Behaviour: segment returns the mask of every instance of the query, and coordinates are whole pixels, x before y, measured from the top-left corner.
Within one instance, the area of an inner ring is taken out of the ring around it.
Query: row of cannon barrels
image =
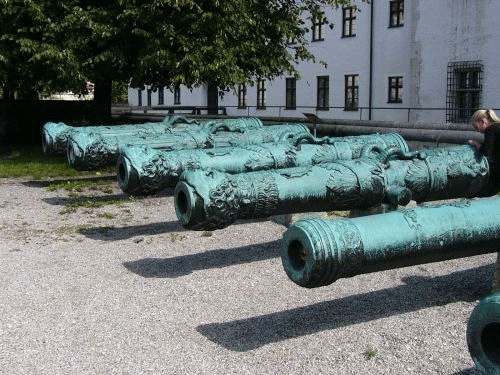
[[[73,128],[63,124],[48,123],[44,126],[42,144],[46,153],[66,153],[69,164],[76,168],[93,169],[115,162],[118,184],[125,193],[143,195],[156,193],[166,188],[173,188],[176,214],[184,228],[195,230],[223,229],[238,220],[257,219],[293,213],[365,209],[386,203],[395,209],[387,213],[339,220],[303,219],[291,225],[283,235],[280,250],[283,267],[289,278],[300,287],[313,288],[330,285],[337,279],[390,269],[496,252],[500,244],[500,198],[495,196],[499,189],[494,183],[490,162],[475,146],[467,145],[412,151],[398,133],[315,138],[304,124],[264,125],[260,120],[251,118],[207,121],[191,120],[181,117],[168,117],[161,123]],[[467,345],[477,368],[486,374],[500,374],[500,293],[492,293],[481,300],[470,316],[467,328]],[[396,209],[412,201],[420,202],[467,198],[408,209]]]

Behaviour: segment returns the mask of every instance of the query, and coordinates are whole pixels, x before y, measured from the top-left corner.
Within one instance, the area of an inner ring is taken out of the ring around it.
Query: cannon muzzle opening
[[[176,213],[177,217],[183,226],[189,229],[197,229],[195,224],[204,223],[205,213],[203,205],[203,201],[191,186],[183,181],[181,181],[176,186],[174,193],[174,200]]]
[[[470,354],[477,367],[485,374],[500,375],[500,292],[490,294],[482,299],[473,311],[469,319],[467,327],[467,343]]]
[[[117,160],[117,168],[116,166],[117,178],[118,184],[122,191],[129,194],[135,193],[138,189],[139,183],[139,177],[136,169],[132,165],[130,161],[127,157],[120,155]]]
[[[324,221],[313,219],[299,221],[289,228],[283,237],[281,249],[281,256],[284,269],[291,280],[302,287],[310,288],[329,285],[339,277],[337,270],[338,263],[332,259],[339,251],[335,245],[335,239],[327,236],[327,228],[324,227],[323,222]],[[341,243],[344,241],[337,241]]]

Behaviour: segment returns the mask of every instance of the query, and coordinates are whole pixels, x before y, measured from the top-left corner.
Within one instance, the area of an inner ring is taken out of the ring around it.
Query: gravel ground
[[[279,256],[279,242],[286,228],[272,221],[242,223],[214,232],[186,231],[177,223],[171,190],[154,197],[127,199],[112,180],[112,192],[84,191],[76,198],[64,190],[50,191],[40,183],[14,179],[0,181],[0,279],[2,294],[0,308],[0,374],[285,374],[433,374],[478,375],[467,349],[465,336],[467,320],[478,299],[490,290],[494,272],[495,254],[369,274],[341,280],[328,287],[304,289],[291,282],[283,270]],[[71,206],[76,200],[113,203],[101,207]]]

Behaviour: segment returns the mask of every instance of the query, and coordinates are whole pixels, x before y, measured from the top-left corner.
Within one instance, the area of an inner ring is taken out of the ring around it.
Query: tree
[[[85,81],[95,82],[95,100],[105,100],[111,92],[111,81],[127,81],[134,87],[172,87],[181,84],[191,87],[205,83],[227,89],[240,84],[253,82],[257,79],[272,79],[283,74],[298,74],[295,66],[299,61],[314,59],[305,36],[309,30],[304,19],[322,17],[322,7],[352,6],[351,0],[115,0],[108,2],[93,0],[47,0],[43,1],[25,0],[0,0],[0,86],[28,92],[71,90],[77,92],[85,92]]]

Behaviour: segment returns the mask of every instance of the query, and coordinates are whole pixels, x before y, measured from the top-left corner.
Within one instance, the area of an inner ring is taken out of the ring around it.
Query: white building
[[[500,18],[499,0],[372,0],[371,4],[359,3],[359,11],[350,8],[326,10],[328,18],[336,25],[332,30],[325,24],[312,26],[310,49],[318,60],[327,62],[327,66],[305,62],[298,65],[302,77],[297,80],[284,76],[276,80],[257,83],[217,99],[213,89],[205,86],[190,90],[181,86],[172,92],[166,89],[161,92],[129,90],[129,105],[136,106],[175,105],[209,107],[216,106],[225,107],[228,115],[253,116],[303,117],[304,112],[313,113],[322,118],[425,122],[465,122],[476,107],[500,109],[500,28],[495,26]]]

